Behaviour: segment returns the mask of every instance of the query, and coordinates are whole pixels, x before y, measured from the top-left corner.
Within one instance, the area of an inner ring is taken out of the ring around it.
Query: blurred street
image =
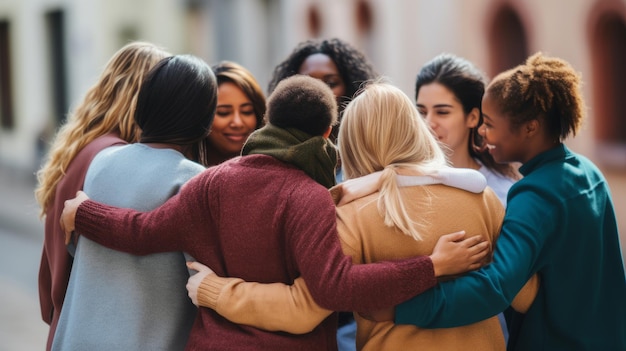
[[[37,287],[37,279],[42,247],[43,233],[43,222],[39,221],[38,213],[39,209],[33,194],[34,184],[34,177],[22,172],[16,172],[4,167],[0,167],[0,351],[29,351],[44,350],[47,338],[48,326],[41,320]]]

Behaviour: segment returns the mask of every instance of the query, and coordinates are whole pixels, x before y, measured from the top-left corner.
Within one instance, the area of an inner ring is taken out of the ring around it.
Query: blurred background
[[[523,62],[526,57],[538,51],[567,60],[583,75],[585,99],[588,105],[588,116],[581,133],[566,143],[571,149],[588,157],[601,168],[609,182],[616,207],[623,247],[626,243],[626,0],[218,0],[0,0],[0,350],[39,350],[45,347],[47,327],[41,320],[37,292],[37,275],[42,246],[43,230],[33,192],[35,181],[34,173],[39,167],[56,130],[69,111],[95,81],[107,61],[118,49],[131,40],[143,40],[155,43],[176,54],[192,53],[212,64],[225,59],[247,66],[265,88],[274,67],[288,55],[298,42],[315,37],[340,37],[365,52],[380,73],[412,97],[415,76],[423,64],[441,52],[450,52],[470,60],[490,76]]]

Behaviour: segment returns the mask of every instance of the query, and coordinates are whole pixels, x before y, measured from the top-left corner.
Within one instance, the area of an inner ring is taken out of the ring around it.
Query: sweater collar
[[[543,152],[537,155],[533,158],[524,164],[519,168],[519,172],[524,176],[526,176],[538,168],[548,163],[558,160],[564,160],[571,152],[564,144],[560,144],[553,148]]]

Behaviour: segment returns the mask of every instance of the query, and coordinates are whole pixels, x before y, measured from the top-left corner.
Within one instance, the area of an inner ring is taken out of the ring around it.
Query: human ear
[[[540,125],[539,127],[539,122],[537,119],[533,119],[525,124],[525,129],[527,136],[533,136],[538,132]]]
[[[469,113],[466,118],[466,127],[471,129],[477,127],[480,120],[480,112],[478,108],[473,108]]]

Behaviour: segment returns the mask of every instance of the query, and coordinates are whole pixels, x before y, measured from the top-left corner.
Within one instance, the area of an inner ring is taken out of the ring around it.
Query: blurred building
[[[95,80],[112,54],[130,40],[136,39],[154,42],[174,53],[193,53],[212,63],[225,59],[237,61],[250,69],[265,87],[274,66],[282,60],[298,42],[311,37],[338,37],[348,40],[367,54],[380,72],[412,97],[414,77],[422,64],[441,52],[450,52],[469,59],[491,76],[522,61],[536,50],[566,59],[583,74],[585,95],[589,110],[584,130],[575,138],[567,141],[568,146],[596,162],[609,180],[617,210],[622,239],[626,244],[626,0],[325,0],[0,0],[0,166],[12,168],[28,177],[37,169],[55,131],[69,110]]]

